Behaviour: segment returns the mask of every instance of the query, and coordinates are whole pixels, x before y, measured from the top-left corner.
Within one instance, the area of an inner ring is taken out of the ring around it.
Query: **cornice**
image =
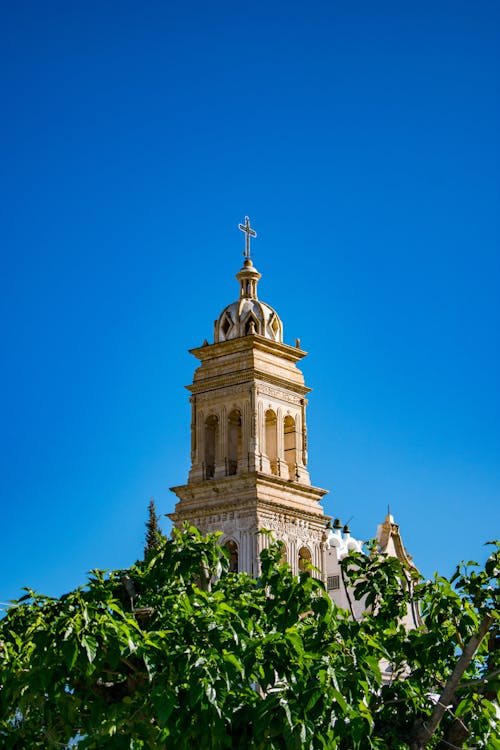
[[[328,490],[310,485],[303,484],[295,481],[256,471],[243,474],[238,474],[216,479],[211,479],[170,487],[171,491],[179,497],[185,493],[190,493],[194,496],[210,490],[224,498],[233,495],[239,490],[253,489],[258,485],[276,489],[290,491],[294,494],[317,502],[328,493]],[[182,500],[188,504],[191,500]]]
[[[185,388],[195,395],[204,392],[225,389],[231,386],[246,383],[252,384],[260,382],[264,385],[268,384],[297,393],[303,396],[311,392],[311,388],[288,380],[256,368],[249,368],[243,371],[229,373],[195,380],[192,384],[186,385]]]
[[[251,349],[257,349],[296,362],[307,356],[307,352],[296,347],[274,341],[258,334],[251,334],[246,336],[214,344],[208,344],[188,350],[189,352],[203,362],[230,354]]]

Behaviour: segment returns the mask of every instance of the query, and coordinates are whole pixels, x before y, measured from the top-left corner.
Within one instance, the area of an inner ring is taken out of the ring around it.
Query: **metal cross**
[[[245,224],[239,224],[239,229],[244,232],[246,236],[245,241],[245,250],[244,254],[246,259],[250,259],[250,237],[256,237],[257,233],[251,228],[250,223],[249,217],[245,215]]]

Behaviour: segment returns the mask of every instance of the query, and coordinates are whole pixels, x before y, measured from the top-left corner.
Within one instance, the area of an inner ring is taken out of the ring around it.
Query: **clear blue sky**
[[[499,3],[433,0],[218,3],[130,2],[48,2],[2,3],[0,31],[1,128],[0,197],[1,295],[0,602],[16,597],[24,584],[55,595],[84,582],[87,569],[125,567],[141,555],[148,500],[153,496],[161,513],[171,512],[175,498],[168,488],[187,480],[190,413],[185,385],[191,381],[197,361],[186,351],[212,336],[214,317],[236,297],[243,239],[236,226],[248,213],[258,233],[253,260],[263,275],[259,296],[279,312],[288,344],[298,337],[309,354],[303,367],[311,392],[308,416],[312,483],[329,489],[325,511],[350,522],[354,536],[371,538],[389,506],[402,528],[404,541],[425,575],[450,572],[458,559],[484,558],[483,542],[500,534],[499,261]]]

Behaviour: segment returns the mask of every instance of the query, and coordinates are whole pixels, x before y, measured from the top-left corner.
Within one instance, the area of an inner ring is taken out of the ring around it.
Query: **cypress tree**
[[[156,513],[155,501],[152,497],[149,502],[148,511],[148,519],[146,523],[146,532],[144,552],[144,557],[146,558],[159,547],[165,538],[165,537],[159,525],[159,520],[160,516]]]

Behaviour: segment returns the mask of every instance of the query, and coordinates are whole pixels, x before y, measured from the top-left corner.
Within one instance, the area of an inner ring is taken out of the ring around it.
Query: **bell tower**
[[[307,464],[306,397],[309,391],[297,363],[306,355],[297,339],[295,348],[283,343],[283,325],[275,310],[258,299],[257,288],[261,275],[253,265],[250,255],[250,238],[257,235],[245,216],[245,223],[238,226],[245,234],[245,261],[236,276],[239,284],[239,299],[224,308],[214,324],[214,342],[189,351],[201,362],[188,389],[191,394],[191,464],[187,484],[171,488],[179,499],[170,517],[177,527],[188,521],[203,533],[218,531],[223,533],[222,542],[228,546],[233,569],[258,574],[259,552],[268,544],[268,536],[257,532],[267,529],[284,544],[287,559],[295,574],[309,562],[323,572],[325,565],[326,517],[319,501],[328,491],[311,485]]]

